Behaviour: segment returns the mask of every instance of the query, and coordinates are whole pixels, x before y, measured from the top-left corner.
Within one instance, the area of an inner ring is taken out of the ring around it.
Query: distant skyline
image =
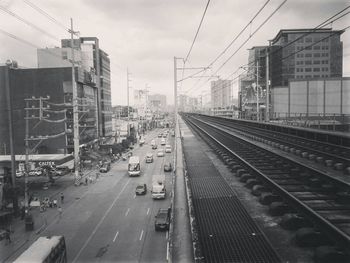
[[[94,1],[90,0],[77,0],[73,1],[61,0],[29,0],[68,28],[70,16],[74,19],[74,29],[80,31],[80,36],[97,36],[100,40],[100,48],[109,54],[111,61],[111,77],[112,105],[126,105],[126,67],[130,72],[130,86],[134,89],[143,89],[147,85],[151,94],[159,93],[167,95],[167,104],[173,104],[173,57],[185,57],[190,47],[207,1],[201,0],[117,0],[113,1],[105,0]],[[59,39],[69,38],[69,33],[32,8],[22,0],[0,0],[0,7],[7,9],[36,26],[44,30],[47,34],[41,32],[0,10],[0,29],[26,41],[32,45],[25,44],[0,32],[0,39],[2,46],[0,50],[0,63],[4,63],[7,59],[15,59],[22,67],[37,67],[36,46],[42,48],[60,46]],[[207,66],[237,35],[267,0],[253,0],[237,1],[227,0],[215,1],[211,0],[207,12],[187,64],[190,68]],[[248,49],[254,46],[266,45],[281,29],[304,28],[313,28],[349,5],[349,1],[337,0],[293,0],[288,0],[282,7],[233,57],[218,73],[224,78],[248,62]],[[284,0],[271,0],[251,25],[225,54],[205,75],[210,75],[236,50]],[[182,82],[179,88],[180,93],[188,92],[189,96],[207,95],[211,83],[202,81],[195,86],[197,79]],[[343,48],[343,77],[350,77],[350,37],[349,30],[342,34]],[[331,24],[333,29],[340,30],[350,25],[349,15]],[[233,96],[237,98],[238,82],[234,82]],[[182,78],[182,71],[178,70],[178,78]],[[184,77],[194,72],[186,71]],[[130,97],[132,102],[133,90],[131,90]]]

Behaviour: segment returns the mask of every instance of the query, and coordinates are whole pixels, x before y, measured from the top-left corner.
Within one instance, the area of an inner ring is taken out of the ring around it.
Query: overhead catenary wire
[[[224,49],[223,51],[219,53],[219,55],[215,58],[208,64],[208,68],[210,67],[219,60],[236,41],[252,23],[262,11],[270,1],[271,0],[267,0],[262,6],[254,15],[249,21],[247,24],[234,38]],[[186,77],[179,80],[177,81],[180,82],[189,79],[205,71],[207,69],[201,69],[201,70]]]
[[[0,10],[12,16],[29,26],[46,35],[55,40],[60,41],[60,39],[53,35],[49,33],[43,29],[37,26],[31,22],[27,20],[13,12],[3,6],[0,6]]]
[[[25,3],[32,8],[43,15],[56,24],[65,30],[65,31],[70,32],[70,29],[64,25],[41,8],[36,5],[30,1],[28,0],[23,0],[24,4]]]
[[[193,40],[190,48],[184,60],[184,63],[185,65],[190,55],[196,40],[200,29],[202,24],[208,8],[210,1],[211,0],[208,0],[203,14],[196,32],[195,36]]]

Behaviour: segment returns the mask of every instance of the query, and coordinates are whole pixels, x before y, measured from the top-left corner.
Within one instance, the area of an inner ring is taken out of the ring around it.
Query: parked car
[[[171,162],[166,162],[164,165],[164,170],[165,172],[169,172],[172,171],[172,166]]]
[[[156,231],[169,230],[170,224],[170,214],[171,210],[170,208],[164,209],[160,208],[158,211],[157,215],[155,217],[155,229]]]
[[[158,150],[157,155],[157,157],[164,157],[164,151],[162,150]]]
[[[158,136],[158,138],[161,138],[162,137],[162,133],[159,133]]]
[[[165,145],[166,143],[166,141],[163,137],[161,140],[161,145]]]
[[[136,195],[143,195],[147,193],[147,185],[145,184],[140,184],[136,186],[136,190],[135,191]]]
[[[147,153],[146,156],[145,160],[147,164],[148,163],[152,163],[153,161],[153,154],[151,153]]]
[[[105,173],[107,173],[110,169],[110,164],[108,163],[103,163],[101,167],[100,168],[100,172]]]

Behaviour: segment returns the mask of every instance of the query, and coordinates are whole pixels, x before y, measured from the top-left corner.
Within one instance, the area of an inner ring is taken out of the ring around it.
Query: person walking
[[[11,233],[9,229],[6,229],[5,232],[5,238],[8,244],[11,244],[12,243],[11,236],[10,238]]]
[[[59,206],[58,209],[59,215],[59,219],[63,218],[62,217],[63,210],[61,206]]]
[[[61,204],[65,203],[64,202],[64,194],[61,192],[60,196],[61,200]]]

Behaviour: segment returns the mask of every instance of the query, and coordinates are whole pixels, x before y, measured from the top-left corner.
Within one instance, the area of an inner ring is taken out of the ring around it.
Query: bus
[[[130,177],[135,176],[139,176],[140,174],[140,160],[138,156],[131,156],[129,160],[128,168],[128,172]]]
[[[40,237],[25,251],[13,262],[16,263],[28,263],[32,262],[41,263],[67,263],[67,253],[66,249],[65,240],[63,236],[46,236],[44,237]]]

